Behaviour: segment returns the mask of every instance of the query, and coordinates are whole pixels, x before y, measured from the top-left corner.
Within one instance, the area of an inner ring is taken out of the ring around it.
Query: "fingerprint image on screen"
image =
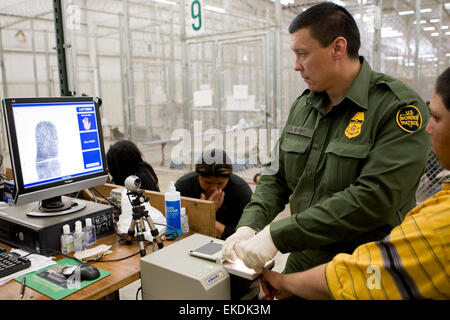
[[[40,121],[36,126],[35,130],[36,146],[36,168],[39,179],[48,179],[54,177],[60,176],[61,168],[58,158],[58,140],[57,131],[55,125],[49,121]]]

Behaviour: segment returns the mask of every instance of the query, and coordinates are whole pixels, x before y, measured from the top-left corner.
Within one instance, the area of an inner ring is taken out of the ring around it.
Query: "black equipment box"
[[[114,211],[112,206],[86,201],[86,207],[76,212],[60,216],[38,217],[31,217],[26,214],[32,211],[36,208],[36,202],[21,206],[14,207],[0,208],[0,240],[12,246],[28,251],[33,251],[45,255],[54,255],[56,252],[46,252],[52,249],[58,251],[61,249],[60,240],[63,225],[68,224],[72,233],[74,230],[76,221],[80,220],[85,227],[85,218],[92,218],[92,224],[95,225],[97,238],[100,238],[115,232],[114,223]]]

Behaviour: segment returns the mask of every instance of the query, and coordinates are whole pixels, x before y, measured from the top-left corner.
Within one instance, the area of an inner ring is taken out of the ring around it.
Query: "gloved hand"
[[[234,245],[239,241],[246,240],[254,236],[255,235],[255,231],[251,228],[247,226],[243,226],[238,228],[235,233],[228,237],[223,245],[222,252],[222,256],[224,260],[227,260],[231,262],[238,260],[237,256],[236,255]]]
[[[265,264],[275,256],[278,251],[273,242],[270,232],[270,225],[268,225],[253,237],[247,240],[241,241],[235,244],[234,246],[237,257],[242,260],[245,265],[249,268],[253,269],[257,272],[262,272]]]

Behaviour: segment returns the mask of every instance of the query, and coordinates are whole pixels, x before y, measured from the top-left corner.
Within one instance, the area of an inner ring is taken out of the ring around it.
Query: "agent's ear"
[[[343,57],[347,54],[347,40],[343,37],[337,37],[333,42],[332,44],[333,56],[338,59],[342,58]]]

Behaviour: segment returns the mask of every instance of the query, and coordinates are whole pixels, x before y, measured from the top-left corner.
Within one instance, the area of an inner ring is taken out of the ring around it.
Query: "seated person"
[[[158,179],[155,172],[150,164],[143,160],[142,154],[138,148],[133,142],[126,140],[121,140],[110,146],[106,156],[107,156],[107,160],[109,171],[112,177],[114,184],[124,186],[124,182],[127,177],[131,175],[137,175],[141,180],[141,188],[147,190],[160,192],[158,185]]]
[[[252,191],[246,182],[240,177],[232,173],[233,167],[231,161],[223,150],[217,149],[203,151],[202,158],[196,165],[195,171],[187,174],[178,179],[176,183],[176,190],[180,192],[181,196],[214,201],[216,210],[216,238],[225,239],[235,231],[235,228],[242,214],[244,207],[250,202]]]
[[[268,300],[276,297],[281,299],[294,295],[308,299],[450,299],[450,266],[449,262],[450,256],[450,180],[442,185],[442,191],[432,196],[409,212],[401,224],[393,229],[387,237],[381,240],[364,244],[356,248],[353,254],[338,254],[329,262],[302,272],[287,274],[281,274],[264,269],[262,286]],[[443,168],[450,169],[450,67],[439,76],[430,104],[431,116],[425,131],[432,136],[431,149],[436,155]]]

